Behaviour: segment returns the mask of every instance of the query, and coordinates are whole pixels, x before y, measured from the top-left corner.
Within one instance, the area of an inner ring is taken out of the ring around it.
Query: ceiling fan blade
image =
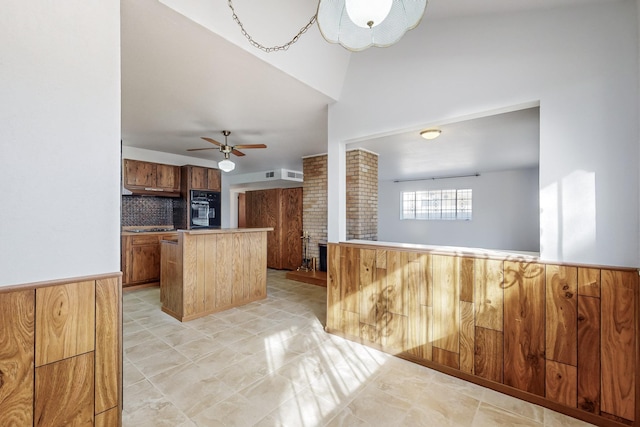
[[[245,154],[238,150],[235,149],[235,148],[231,151],[234,155],[239,156],[245,156]]]
[[[202,139],[218,146],[222,146],[223,144],[211,138],[205,137],[201,137],[201,139]]]
[[[190,149],[185,150],[187,151],[194,151],[209,150],[218,149],[213,147],[209,147],[207,148],[202,148]]]
[[[236,148],[245,149],[266,148],[268,147],[264,144],[242,144],[241,145],[237,145],[233,146]]]

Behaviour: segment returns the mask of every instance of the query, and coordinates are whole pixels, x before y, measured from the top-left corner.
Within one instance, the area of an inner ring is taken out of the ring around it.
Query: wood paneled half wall
[[[389,244],[359,243],[328,244],[328,290],[327,331],[461,378],[601,426],[640,426],[640,393],[639,324],[640,306],[638,269],[552,264],[527,256],[419,248],[403,248]]]
[[[0,289],[0,426],[120,426],[122,409],[122,349],[121,272],[113,274],[10,287]]]

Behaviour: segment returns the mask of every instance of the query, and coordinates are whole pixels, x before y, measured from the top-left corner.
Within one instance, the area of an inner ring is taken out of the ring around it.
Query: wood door
[[[239,193],[238,196],[238,226],[239,228],[243,228],[247,227],[246,208],[246,197],[245,193]]]
[[[207,171],[207,189],[213,191],[217,191],[217,192],[221,191],[221,173],[219,169],[208,168]]]
[[[156,183],[155,172],[155,165],[154,163],[125,159],[124,162],[124,182],[125,186],[142,187],[154,187]]]
[[[281,213],[282,236],[281,245],[282,269],[294,270],[302,264],[302,241],[301,237],[302,233],[302,188],[291,188],[282,190],[281,204],[282,202]]]
[[[178,192],[180,189],[180,169],[178,166],[174,166],[162,164],[156,164],[156,178],[155,187]]]

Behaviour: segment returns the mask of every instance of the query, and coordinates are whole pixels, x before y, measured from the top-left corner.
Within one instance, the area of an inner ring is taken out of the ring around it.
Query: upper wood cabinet
[[[171,165],[124,159],[123,178],[124,187],[136,194],[156,194],[159,196],[179,196],[180,188],[180,167]]]
[[[245,193],[246,227],[273,227],[273,231],[267,232],[267,264],[269,268],[294,270],[302,264],[302,244],[301,240],[302,230],[302,188],[281,188],[267,190],[249,191]]]
[[[221,178],[219,169],[208,168],[188,165],[182,167],[182,174],[187,186],[186,190],[198,190],[221,191]]]

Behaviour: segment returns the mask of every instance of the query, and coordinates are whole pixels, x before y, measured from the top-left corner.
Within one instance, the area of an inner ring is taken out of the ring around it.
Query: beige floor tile
[[[293,397],[282,404],[268,415],[266,419],[260,424],[268,426],[267,422],[274,422],[272,425],[285,426],[315,427],[325,425],[327,420],[332,418],[335,414],[335,406],[307,389],[294,395]]]
[[[406,425],[429,425],[446,426],[467,427],[471,426],[473,422],[480,404],[479,400],[469,396],[451,391],[450,389],[442,385],[431,383],[427,389],[423,389],[422,392],[411,395],[410,392],[402,392],[401,395],[410,397],[413,404],[410,412],[405,420]],[[428,420],[430,424],[425,424]],[[398,391],[393,394],[397,395]]]
[[[248,427],[253,426],[263,418],[266,414],[255,411],[248,400],[242,396],[235,394],[214,406],[207,408],[192,418],[198,426],[207,427]]]
[[[540,427],[544,425],[538,422],[506,411],[486,403],[481,403],[473,422],[472,427],[497,427],[501,426],[510,427]]]
[[[411,408],[411,404],[404,400],[386,393],[374,387],[365,387],[348,406],[355,416],[373,425],[386,426],[398,426],[403,425],[404,420]]]
[[[544,422],[545,426],[552,427],[587,427],[594,425],[580,420],[576,419],[545,408],[544,411]]]
[[[268,270],[268,298],[229,310],[182,323],[161,312],[157,287],[125,292],[123,317],[124,355],[124,398],[123,427],[172,425],[184,427],[247,426],[375,426],[518,426],[581,427],[587,424],[418,365],[326,333],[323,328],[326,317],[326,288],[286,280],[284,271]]]
[[[544,413],[544,408],[539,406],[489,389],[484,389],[482,396],[482,401],[494,406],[541,423],[545,422]]]
[[[372,425],[354,415],[350,408],[346,408],[341,410],[338,414],[326,423],[326,427],[364,427]]]

